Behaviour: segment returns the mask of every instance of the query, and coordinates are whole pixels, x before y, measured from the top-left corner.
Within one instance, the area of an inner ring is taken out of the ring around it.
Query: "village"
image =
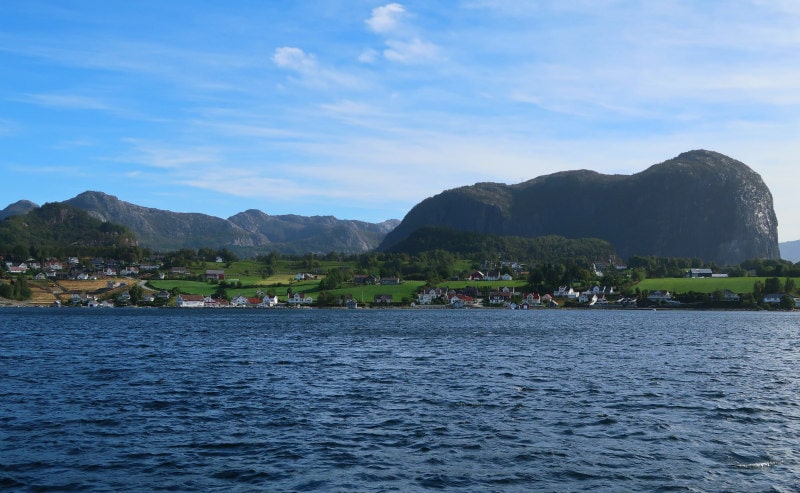
[[[508,262],[513,269],[472,271],[462,279],[452,279],[443,286],[433,286],[417,281],[405,281],[396,276],[380,276],[369,274],[353,274],[345,287],[329,292],[320,289],[320,280],[326,277],[325,272],[284,274],[288,282],[264,281],[243,285],[240,279],[229,279],[222,258],[218,258],[199,269],[179,266],[165,267],[157,257],[134,265],[111,259],[69,257],[63,260],[49,257],[41,262],[31,258],[23,262],[4,261],[6,282],[21,278],[29,279],[33,294],[27,305],[42,306],[221,308],[298,308],[321,307],[357,308],[376,307],[443,308],[501,308],[522,310],[566,307],[621,308],[658,307],[671,308],[688,306],[671,291],[659,289],[634,295],[621,293],[616,287],[593,284],[583,290],[562,284],[548,294],[529,289],[525,281],[515,280],[516,275],[524,275],[519,264]],[[723,288],[718,294],[719,301],[735,306],[743,301],[743,294]],[[727,278],[726,274],[714,274],[711,269],[694,269],[686,270],[686,278]],[[782,293],[765,293],[760,302],[769,306],[776,306],[786,302]],[[800,308],[800,298],[793,298],[794,307]],[[603,278],[596,264],[593,269]],[[212,293],[197,292],[211,289]],[[614,269],[625,269],[618,264]]]

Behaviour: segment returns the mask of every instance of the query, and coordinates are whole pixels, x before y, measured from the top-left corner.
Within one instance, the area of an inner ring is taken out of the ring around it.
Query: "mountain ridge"
[[[489,234],[526,237],[557,235],[566,238],[600,238],[612,243],[622,258],[632,255],[691,256],[728,264],[746,257],[779,258],[782,251],[790,252],[794,242],[777,243],[777,220],[773,211],[771,194],[759,175],[742,162],[712,151],[698,150],[685,153],[631,175],[605,174],[585,169],[561,171],[512,185],[485,181],[444,191],[417,204],[402,221],[392,220],[376,223],[338,219],[333,216],[270,215],[251,208],[225,219],[201,213],[180,213],[135,205],[103,192],[87,191],[63,202],[88,212],[94,217],[128,227],[137,235],[141,245],[162,251],[201,247],[228,248],[238,254],[250,256],[266,250],[293,253],[337,251],[356,254],[379,248],[384,251],[421,226],[437,226]],[[0,211],[0,219],[21,214],[40,206],[22,199]],[[717,238],[699,247],[694,240],[710,235]],[[683,243],[683,248],[675,248],[675,240]],[[645,228],[645,234],[631,230]]]
[[[346,253],[361,253],[374,249],[399,220],[390,220],[379,223],[338,219],[333,216],[307,216],[291,215],[271,216],[253,209],[239,213],[227,219],[200,213],[184,213],[146,207],[120,200],[118,197],[97,191],[86,191],[70,199],[60,202],[84,211],[94,218],[127,227],[136,235],[140,245],[158,251],[172,251],[184,248],[226,248],[240,255],[253,256],[264,251],[277,251],[288,254],[298,254],[334,251]],[[23,214],[40,207],[33,202],[20,200],[0,211],[0,219]]]

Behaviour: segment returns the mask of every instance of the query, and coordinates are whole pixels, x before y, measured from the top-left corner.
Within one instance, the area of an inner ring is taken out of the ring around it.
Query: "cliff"
[[[585,170],[560,172],[513,185],[482,183],[446,191],[421,202],[409,212],[398,227],[387,235],[379,249],[386,250],[422,226],[439,226],[481,233],[532,237],[556,234],[568,238],[598,238],[610,242],[620,256],[649,255],[672,257],[695,257],[723,264],[736,264],[748,258],[779,258],[776,217],[773,208],[772,195],[760,176],[745,164],[716,152],[698,150],[685,153],[633,175],[607,175]]]

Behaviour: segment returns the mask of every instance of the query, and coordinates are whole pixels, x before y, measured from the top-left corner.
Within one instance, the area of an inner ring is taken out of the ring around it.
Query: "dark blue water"
[[[800,313],[443,310],[439,311],[387,310],[183,310],[1,309],[0,324],[0,488],[23,491],[453,491],[486,492],[559,491],[698,491],[787,492],[800,490]]]

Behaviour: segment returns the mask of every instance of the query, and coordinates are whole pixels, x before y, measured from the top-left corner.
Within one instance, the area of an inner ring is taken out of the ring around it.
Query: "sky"
[[[800,6],[796,0],[641,0],[475,0],[382,2],[355,0],[285,1],[5,0],[0,3],[0,207],[22,199],[41,203],[66,200],[86,190],[98,190],[146,207],[227,217],[251,208],[270,214],[329,215],[372,222],[402,218],[415,204],[446,189],[482,182],[516,183],[563,170],[590,169],[609,174],[632,174],[693,149],[713,150],[742,161],[759,173],[773,194],[781,242],[800,239],[800,190],[795,163],[800,153]],[[541,203],[541,209],[569,206],[569,196],[560,204]]]

